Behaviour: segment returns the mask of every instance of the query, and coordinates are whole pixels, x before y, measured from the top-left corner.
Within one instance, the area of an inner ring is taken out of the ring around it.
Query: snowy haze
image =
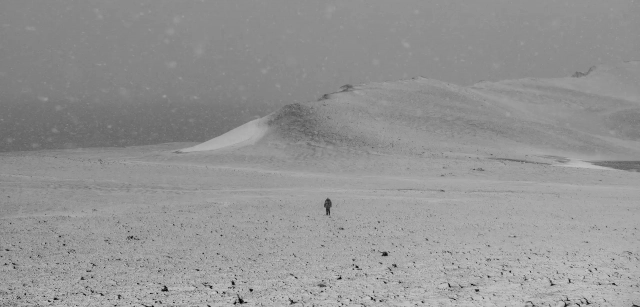
[[[0,151],[67,147],[136,145],[180,141],[205,141],[290,103],[314,100],[342,85],[401,79],[418,75],[467,86],[478,81],[534,77],[563,77],[597,64],[638,59],[640,47],[640,0],[601,1],[597,0],[533,1],[494,0],[486,1],[397,1],[377,0],[355,1],[214,1],[130,0],[107,1],[67,0],[51,1],[5,0],[0,3]]]

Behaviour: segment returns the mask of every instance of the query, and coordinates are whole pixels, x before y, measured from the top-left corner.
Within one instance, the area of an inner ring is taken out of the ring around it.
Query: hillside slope
[[[262,119],[262,129],[244,129],[251,135],[237,136],[252,142],[231,142],[230,147],[221,146],[219,140],[228,140],[229,136],[223,135],[204,144],[182,151],[233,150],[248,153],[272,153],[277,149],[308,146],[349,149],[358,152],[407,155],[424,155],[435,152],[450,152],[479,154],[512,153],[554,154],[582,157],[630,158],[640,155],[640,62],[627,62],[611,66],[600,66],[579,77],[551,79],[527,79],[477,83],[469,88],[424,78],[350,86],[343,86],[341,91],[325,95],[318,101],[288,105]]]

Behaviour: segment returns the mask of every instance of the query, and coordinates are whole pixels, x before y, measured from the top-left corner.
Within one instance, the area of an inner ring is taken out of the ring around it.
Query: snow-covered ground
[[[238,304],[269,306],[624,306],[640,305],[640,177],[638,173],[606,169],[582,162],[585,156],[602,160],[637,159],[640,147],[637,137],[639,101],[634,100],[631,86],[623,96],[613,97],[606,91],[629,80],[618,76],[635,76],[636,63],[595,70],[583,78],[590,84],[599,79],[600,94],[577,91],[580,80],[520,80],[478,84],[467,88],[427,79],[357,85],[352,91],[336,93],[321,101],[290,105],[264,118],[255,120],[202,144],[167,144],[154,146],[9,153],[0,154],[0,306],[218,306]],[[330,217],[324,215],[323,203],[328,196],[335,204]]]
[[[432,157],[416,159],[382,155],[347,160],[346,153],[326,152],[304,163],[264,162],[244,167],[234,163],[201,162],[198,155],[171,153],[186,146],[180,144],[161,147],[150,153],[141,148],[39,152],[0,155],[0,305],[9,306],[31,305],[90,306],[119,305],[229,305],[242,299],[250,305],[387,306],[524,306],[528,300],[540,306],[562,302],[594,306],[629,306],[640,299],[640,244],[638,232],[640,181],[639,173],[462,157]],[[335,203],[331,217],[324,216],[323,201],[328,197]]]

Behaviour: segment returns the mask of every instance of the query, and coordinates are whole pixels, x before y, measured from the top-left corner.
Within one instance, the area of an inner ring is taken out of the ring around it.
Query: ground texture
[[[343,87],[317,101],[293,104],[201,144],[170,144],[142,147],[6,153],[0,155],[0,306],[212,306],[233,304],[267,306],[296,305],[315,306],[640,306],[640,175],[637,162],[640,152],[640,61],[595,68],[579,78],[529,79],[477,83],[469,88],[423,78]],[[328,197],[335,203],[330,218],[324,215],[323,202]]]
[[[562,167],[539,163],[471,157],[421,159],[424,168],[388,156],[369,163],[388,167],[369,172],[366,164],[358,166],[361,171],[328,172],[314,166],[266,167],[260,168],[183,162],[167,162],[138,148],[2,154],[0,164],[0,306],[213,306],[237,304],[264,306],[288,305],[321,306],[524,306],[529,301],[536,306],[630,306],[640,303],[640,196],[638,172]],[[334,204],[331,217],[324,216],[323,200],[329,196]],[[169,158],[172,148],[152,148]],[[398,165],[409,165],[398,173]],[[349,168],[346,164],[328,167]]]

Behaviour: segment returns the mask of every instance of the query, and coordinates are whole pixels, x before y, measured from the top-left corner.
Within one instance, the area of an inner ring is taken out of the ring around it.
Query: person
[[[332,203],[330,199],[328,198],[327,198],[324,203],[324,206],[326,210],[326,215],[329,216],[330,216],[330,208],[332,207]]]

